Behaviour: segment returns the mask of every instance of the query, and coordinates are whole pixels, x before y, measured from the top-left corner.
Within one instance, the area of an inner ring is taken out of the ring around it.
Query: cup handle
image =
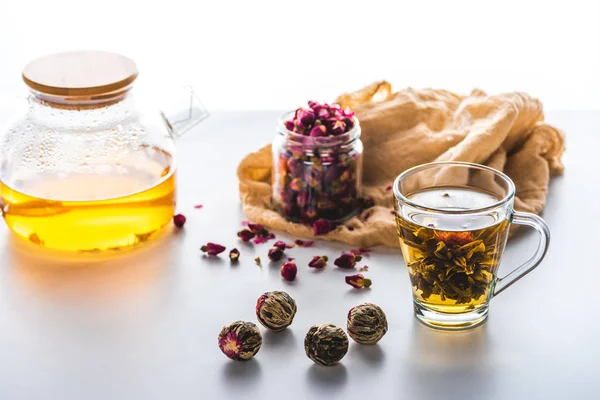
[[[538,247],[532,257],[527,261],[502,278],[498,278],[495,284],[493,292],[494,297],[520,279],[538,266],[544,257],[548,249],[550,238],[550,232],[548,227],[544,220],[535,214],[514,211],[512,218],[511,223],[528,226],[534,228],[539,235],[539,240]]]

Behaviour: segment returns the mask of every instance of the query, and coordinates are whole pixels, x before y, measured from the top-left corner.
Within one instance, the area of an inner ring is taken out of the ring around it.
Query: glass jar
[[[280,214],[290,221],[310,224],[321,218],[337,223],[354,216],[358,211],[362,187],[363,146],[360,139],[361,129],[358,120],[353,116],[354,125],[351,130],[338,136],[316,137],[305,136],[286,129],[285,122],[293,117],[293,111],[283,115],[277,125],[277,134],[272,145],[273,161],[272,186],[273,205]]]
[[[38,245],[53,249],[85,252],[123,248],[145,242],[154,236],[172,220],[175,206],[176,167],[174,138],[203,119],[206,113],[191,91],[181,95],[187,106],[184,114],[168,115],[131,90],[138,73],[132,60],[117,54],[98,52],[71,52],[42,57],[30,63],[23,72],[23,79],[30,89],[26,110],[10,123],[0,140],[3,158],[0,167],[0,200],[4,218],[10,229],[20,237]]]

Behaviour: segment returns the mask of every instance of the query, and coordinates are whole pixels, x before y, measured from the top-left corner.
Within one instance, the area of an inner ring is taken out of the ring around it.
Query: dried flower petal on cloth
[[[560,131],[544,123],[544,116],[540,101],[523,93],[509,93],[492,96],[476,89],[468,96],[457,95],[447,91],[430,89],[420,90],[406,89],[393,93],[390,83],[384,81],[372,84],[358,91],[340,96],[336,101],[344,110],[347,106],[355,111],[362,128],[362,139],[364,146],[363,195],[373,198],[375,202],[368,219],[352,218],[346,224],[354,229],[338,229],[318,237],[325,240],[338,240],[360,247],[384,246],[399,247],[394,216],[389,214],[393,206],[393,196],[385,189],[400,173],[413,166],[434,161],[464,161],[484,164],[505,172],[516,184],[515,208],[520,211],[538,213],[544,208],[550,177],[562,172],[561,156],[564,151],[564,137]],[[285,231],[294,236],[307,239],[315,238],[312,227],[289,222],[273,210],[271,202],[271,175],[272,161],[271,146],[268,145],[244,158],[238,168],[241,201],[248,218],[269,228]]]

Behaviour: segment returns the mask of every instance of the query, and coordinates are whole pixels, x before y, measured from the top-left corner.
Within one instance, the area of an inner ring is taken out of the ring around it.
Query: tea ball
[[[357,343],[369,345],[375,344],[384,336],[388,329],[387,319],[383,310],[377,305],[370,303],[363,303],[354,307],[348,312],[347,325],[348,335]]]
[[[305,351],[308,357],[318,365],[327,366],[331,366],[337,363],[344,357],[348,350],[349,341],[347,336],[343,329],[334,325],[328,323],[314,326],[309,329],[304,341]]]
[[[262,342],[262,337],[260,331],[256,325],[250,322],[239,321],[235,321],[223,327],[218,336],[218,343],[219,347],[224,354],[231,359],[236,360],[243,361],[251,359],[260,349]]]
[[[288,293],[281,291],[275,291],[271,292],[266,292],[258,298],[256,306],[256,313],[258,321],[266,328],[273,331],[281,331],[288,327],[292,322],[297,311],[297,306],[295,301]]]

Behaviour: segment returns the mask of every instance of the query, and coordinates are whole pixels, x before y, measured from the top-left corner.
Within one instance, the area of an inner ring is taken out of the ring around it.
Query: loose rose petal
[[[335,260],[334,264],[340,268],[345,269],[351,269],[355,267],[356,263],[362,259],[362,256],[353,254],[351,253],[342,253],[342,255]]]
[[[299,240],[299,239],[295,241],[295,243],[298,247],[302,247],[306,248],[307,247],[311,247],[314,243],[314,241],[307,241]]]
[[[195,209],[199,209],[203,208],[203,205],[202,204],[198,204],[193,206]]]
[[[309,262],[308,266],[312,268],[316,268],[320,269],[325,267],[329,258],[326,256],[313,256],[312,260]]]
[[[359,271],[364,272],[364,271],[368,271],[369,269],[370,268],[366,265],[362,266],[364,267],[359,268]]]
[[[254,260],[257,266],[258,265],[260,267],[262,267],[261,261],[260,257],[255,258]]]
[[[261,237],[263,236],[255,238],[253,241],[256,244],[260,244],[265,243],[270,240],[275,239],[275,235],[272,233],[268,233],[267,236]]]
[[[201,251],[206,253],[210,256],[215,256],[223,252],[226,248],[223,246],[218,244],[212,243],[211,244],[210,242],[200,248]]]
[[[186,217],[182,214],[176,214],[178,215],[174,215],[173,219],[174,225],[178,228],[183,228],[184,225],[186,221]]]
[[[346,276],[345,279],[346,283],[350,285],[354,288],[360,289],[361,288],[368,288],[372,285],[372,281],[370,279],[366,278],[361,274],[354,274],[356,275]]]
[[[289,120],[285,122],[286,129],[290,130],[291,131],[295,130],[294,129],[294,122],[290,120]]]
[[[390,186],[387,186],[385,190],[387,191],[391,191],[392,189],[392,185],[388,185]]]
[[[293,281],[295,279],[297,272],[297,267],[295,263],[293,262],[286,262],[282,267],[280,273],[281,271],[281,275],[285,280],[289,281]]]
[[[313,223],[313,233],[315,236],[327,234],[333,230],[333,225],[329,220],[322,218],[320,219],[319,219]]]
[[[282,248],[277,247],[272,247],[268,252],[268,258],[272,261],[279,261],[282,257],[284,253]]]
[[[242,241],[247,242],[249,241],[256,236],[255,233],[247,229],[244,229],[237,233],[237,235]]]
[[[230,251],[229,256],[231,262],[234,263],[238,262],[240,255],[239,249],[235,248]]]

